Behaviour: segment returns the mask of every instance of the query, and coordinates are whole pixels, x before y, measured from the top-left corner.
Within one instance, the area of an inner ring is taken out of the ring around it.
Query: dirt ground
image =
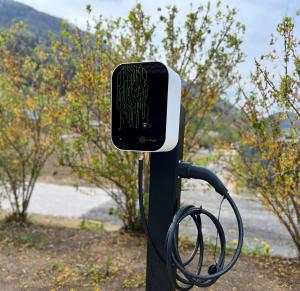
[[[52,183],[59,185],[86,185],[88,184],[84,181],[78,178],[78,176],[74,173],[70,167],[60,165],[56,154],[53,154],[47,161],[42,171],[40,176],[37,180],[41,182]]]
[[[93,223],[79,226],[78,220],[73,220],[35,216],[31,225],[26,227],[6,226],[2,225],[0,229],[0,291],[27,290],[101,290],[105,291],[122,290],[145,290],[145,258],[146,254],[145,241],[142,235],[131,235],[116,231],[108,231]],[[291,260],[276,258],[242,255],[239,262],[233,270],[224,276],[214,285],[206,290],[300,290],[300,261],[295,259]],[[185,245],[184,251],[188,252],[189,246]]]

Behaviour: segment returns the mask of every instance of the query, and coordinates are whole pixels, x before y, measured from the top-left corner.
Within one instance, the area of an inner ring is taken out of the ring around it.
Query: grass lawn
[[[2,225],[0,229],[0,291],[27,290],[102,290],[106,291],[121,290],[145,290],[145,259],[146,255],[145,240],[142,235],[131,235],[116,231],[108,231],[99,226],[92,223],[79,223],[78,220],[53,218],[34,215],[32,224],[26,227],[18,227],[11,225]],[[300,290],[300,261],[295,259],[291,260],[259,256],[242,255],[237,265],[231,272],[224,276],[214,285],[206,290]],[[187,254],[190,249],[189,243],[182,244],[182,251]]]

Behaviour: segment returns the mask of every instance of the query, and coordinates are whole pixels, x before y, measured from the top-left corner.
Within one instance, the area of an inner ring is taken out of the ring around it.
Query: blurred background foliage
[[[60,38],[52,38],[52,49],[57,57],[57,78],[61,79],[64,95],[66,100],[65,123],[66,132],[77,137],[71,141],[62,140],[59,144],[59,148],[66,162],[83,178],[95,185],[107,188],[119,207],[118,212],[127,229],[135,230],[141,228],[137,206],[137,154],[120,152],[114,148],[110,142],[110,78],[112,70],[120,63],[158,59],[165,59],[168,64],[181,75],[183,82],[182,100],[186,110],[185,155],[188,160],[202,146],[209,143],[209,139],[202,141],[204,133],[212,129],[208,127],[209,121],[205,117],[213,118],[211,109],[218,111],[218,104],[222,103],[221,96],[240,77],[234,69],[241,60],[243,55],[240,50],[241,38],[245,27],[234,19],[236,11],[228,7],[222,7],[219,1],[212,10],[210,4],[196,7],[186,16],[185,25],[181,27],[176,25],[176,16],[178,12],[176,6],[170,6],[165,9],[158,9],[161,14],[159,25],[164,26],[164,33],[160,41],[163,47],[158,47],[152,38],[157,28],[149,16],[145,14],[140,3],[131,11],[126,19],[119,18],[112,20],[101,17],[94,22],[88,24],[88,30],[83,32],[76,28],[70,27],[65,23]],[[215,125],[216,130],[221,128],[220,123]]]
[[[137,4],[125,18],[108,19],[101,16],[88,22],[85,31],[57,18],[44,18],[43,26],[38,24],[42,16],[24,10],[23,17],[28,23],[8,23],[9,17],[1,17],[0,52],[1,57],[0,72],[1,97],[0,102],[0,178],[5,196],[10,198],[14,220],[24,220],[35,182],[47,160],[55,150],[60,164],[68,166],[82,179],[91,185],[106,189],[117,204],[117,214],[122,220],[127,231],[141,230],[137,204],[137,153],[117,151],[110,142],[110,79],[112,71],[119,63],[150,60],[163,60],[182,77],[182,102],[186,110],[185,145],[184,159],[204,163],[225,163],[241,184],[253,190],[261,200],[284,224],[298,248],[300,239],[299,230],[299,81],[300,77],[299,42],[293,35],[294,25],[293,20],[287,16],[277,27],[277,34],[272,37],[270,44],[271,53],[256,60],[256,71],[252,73],[251,91],[240,85],[234,105],[225,98],[235,85],[243,83],[237,68],[244,58],[241,48],[245,26],[236,19],[237,13],[235,9],[216,1],[201,5],[192,5],[181,26],[177,22],[178,8],[174,5],[158,9],[159,21],[155,21],[145,13],[141,4]],[[220,148],[224,154],[224,160],[215,152],[204,160],[198,157],[199,148],[212,150]],[[5,2],[6,15],[15,14],[15,2]],[[278,38],[283,47],[283,54],[273,49]],[[91,15],[92,7],[88,5],[85,10]]]

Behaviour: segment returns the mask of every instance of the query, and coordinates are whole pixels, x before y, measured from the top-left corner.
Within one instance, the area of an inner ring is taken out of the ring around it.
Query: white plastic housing
[[[166,132],[166,137],[165,142],[162,147],[155,152],[161,152],[170,151],[175,148],[178,142],[179,134],[180,113],[181,101],[181,80],[178,74],[169,67],[165,65],[168,71],[169,76],[168,91],[167,115]]]

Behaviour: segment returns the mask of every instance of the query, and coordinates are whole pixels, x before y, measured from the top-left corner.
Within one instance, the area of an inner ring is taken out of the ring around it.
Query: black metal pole
[[[179,140],[177,145],[171,152],[165,152],[151,153],[150,160],[150,178],[149,201],[148,224],[149,232],[160,254],[164,257],[164,247],[166,235],[174,215],[180,206],[181,179],[178,176],[177,170],[178,166],[178,161],[182,159],[183,153],[185,115],[184,108],[181,107]],[[148,291],[174,291],[174,287],[169,282],[165,265],[158,256],[150,243],[148,241],[147,256],[146,289]]]

